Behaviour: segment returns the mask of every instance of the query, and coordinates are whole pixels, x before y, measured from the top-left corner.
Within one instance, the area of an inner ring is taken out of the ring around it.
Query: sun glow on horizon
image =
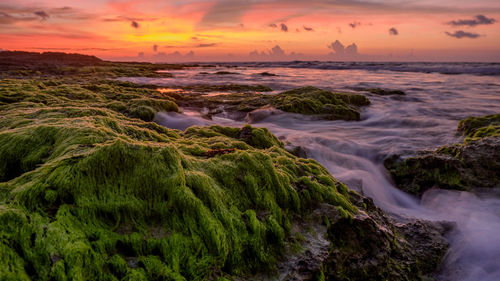
[[[167,58],[171,60],[280,59],[338,59],[345,60],[410,59],[433,59],[500,61],[500,30],[497,25],[500,18],[500,4],[485,0],[477,2],[473,6],[444,0],[437,2],[422,2],[418,4],[395,4],[386,0],[347,3],[318,0],[288,2],[279,0],[246,1],[204,0],[181,3],[177,1],[99,1],[95,0],[77,3],[48,0],[36,4],[8,0],[0,5],[0,48],[12,50],[42,51],[55,50],[93,54],[110,59],[134,60],[141,53],[141,58],[153,61]],[[357,49],[335,50],[330,47],[337,40],[345,47],[355,44]]]

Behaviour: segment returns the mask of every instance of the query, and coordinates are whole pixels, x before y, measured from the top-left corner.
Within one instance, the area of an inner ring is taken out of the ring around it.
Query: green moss
[[[27,280],[34,276],[39,280],[205,280],[272,270],[283,253],[284,245],[290,235],[291,221],[307,213],[319,203],[332,204],[347,213],[356,212],[343,185],[330,176],[326,169],[314,160],[297,158],[286,151],[282,143],[265,128],[192,127],[183,132],[168,129],[140,119],[151,120],[157,110],[175,109],[170,98],[150,89],[102,81],[77,83],[66,80],[41,82],[34,80],[2,80],[2,93],[18,92],[20,96],[0,106],[3,114],[0,120],[0,227],[0,275],[16,280]],[[206,151],[226,149],[228,153],[211,155]]]
[[[481,117],[470,117],[463,120],[459,123],[458,127],[458,131],[462,133],[468,140],[479,139],[485,137],[496,137],[500,136],[500,114],[494,114]]]
[[[363,95],[339,93],[335,93],[309,86],[295,89],[283,92],[273,97],[271,103],[275,107],[284,111],[305,114],[323,114],[329,119],[358,120],[360,115],[357,107],[367,105],[371,102]]]
[[[393,90],[378,88],[371,88],[366,90],[370,92],[370,93],[378,95],[405,95],[405,92],[400,90]]]

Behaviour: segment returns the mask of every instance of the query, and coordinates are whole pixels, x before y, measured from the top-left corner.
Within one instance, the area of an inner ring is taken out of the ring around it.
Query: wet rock
[[[389,89],[377,88],[373,88],[355,87],[351,87],[350,89],[357,91],[369,92],[373,94],[385,96],[390,95],[406,95],[406,93],[404,91],[400,90]]]
[[[317,115],[322,117],[322,119],[337,120],[360,120],[359,107],[369,105],[370,101],[363,95],[343,93],[336,93],[309,86],[286,91],[272,97],[271,104],[278,109],[288,112],[310,115]]]
[[[261,72],[263,73],[259,73],[259,75],[264,76],[278,76],[276,74],[267,72]]]
[[[400,90],[396,90],[377,88],[371,88],[366,90],[373,94],[386,96],[387,95],[405,95],[405,92]]]
[[[325,280],[432,280],[448,247],[448,243],[443,236],[454,228],[454,224],[447,222],[433,222],[404,218],[395,219],[388,216],[380,209],[370,199],[351,192],[351,198],[360,211],[352,217],[342,215],[337,208],[328,204],[321,204],[303,220],[297,222],[292,227],[292,237],[302,237],[301,250],[297,253],[288,253],[285,260],[281,261],[278,266],[278,276],[274,278],[267,276],[255,276],[249,280],[283,280],[290,281]]]
[[[250,124],[259,122],[269,117],[270,116],[283,113],[282,111],[269,106],[264,106],[264,107],[254,110],[248,113],[246,117],[246,121]]]
[[[407,192],[418,195],[422,195],[427,190],[434,187],[438,188],[470,191],[485,188],[500,188],[500,140],[498,136],[498,122],[499,118],[494,115],[484,117],[466,119],[459,123],[458,131],[465,133],[466,138],[464,143],[445,146],[430,152],[421,152],[416,156],[403,159],[398,156],[389,157],[384,161],[384,165],[392,175],[398,187]]]
[[[377,207],[373,203],[371,199],[360,197],[356,201],[361,209],[359,213],[352,218],[342,218],[328,227],[328,239],[331,243],[331,250],[324,266],[324,272],[325,280],[427,280],[431,279],[447,249],[448,244],[443,235],[452,227],[447,223],[434,223],[418,220],[403,223],[395,221],[387,216]]]
[[[298,157],[304,158],[308,158],[306,149],[303,148],[305,147],[293,145],[290,144],[285,146],[285,149],[292,154]]]
[[[216,75],[235,75],[240,73],[225,71],[219,71],[214,73]]]

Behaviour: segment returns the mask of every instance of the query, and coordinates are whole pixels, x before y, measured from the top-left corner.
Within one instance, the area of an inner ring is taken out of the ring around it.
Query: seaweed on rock
[[[412,157],[402,160],[397,156],[386,159],[384,164],[391,174],[399,187],[408,192],[420,195],[428,189],[434,187],[459,190],[473,190],[481,188],[500,188],[500,180],[498,173],[500,166],[500,114],[481,117],[470,117],[459,122],[457,131],[463,134],[465,138],[463,143],[444,146],[432,152],[424,152]]]
[[[267,106],[271,106],[286,112],[296,113],[308,115],[314,115],[322,119],[339,120],[360,120],[360,107],[369,105],[370,101],[366,96],[358,94],[342,93],[332,92],[314,87],[308,86],[285,91],[275,95],[256,93],[254,92],[270,91],[271,89],[264,86],[224,85],[220,86],[213,86],[209,85],[205,86],[199,85],[200,86],[183,87],[185,90],[202,92],[207,91],[217,91],[221,90],[230,91],[236,91],[236,93],[230,93],[223,95],[209,96],[205,96],[198,93],[187,92],[180,95],[177,93],[164,93],[168,96],[172,98],[181,106],[198,107],[205,107],[213,111],[220,110],[221,107],[228,111],[242,112],[246,113]]]
[[[328,171],[314,160],[297,158],[286,151],[282,143],[264,128],[192,127],[184,132],[172,130],[132,117],[131,110],[149,106],[152,111],[176,108],[168,98],[163,99],[147,89],[135,90],[102,82],[91,85],[67,84],[63,81],[40,84],[36,81],[3,80],[0,128],[0,246],[0,275],[6,279],[27,280],[33,277],[40,280],[203,280],[272,270],[281,255],[294,219],[322,202],[334,205],[348,217],[358,210],[350,202],[346,187],[335,180]],[[229,152],[207,157],[206,151],[224,149]]]

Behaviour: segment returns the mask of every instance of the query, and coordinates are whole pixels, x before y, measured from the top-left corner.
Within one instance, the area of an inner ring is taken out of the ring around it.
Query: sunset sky
[[[93,54],[104,59],[161,61],[276,60],[312,59],[325,60],[419,60],[470,61],[500,61],[500,0],[422,0],[418,1],[376,0],[340,1],[318,0],[186,0],[71,1],[46,1],[2,0],[0,4],[0,48],[4,50],[46,51],[60,51]]]

